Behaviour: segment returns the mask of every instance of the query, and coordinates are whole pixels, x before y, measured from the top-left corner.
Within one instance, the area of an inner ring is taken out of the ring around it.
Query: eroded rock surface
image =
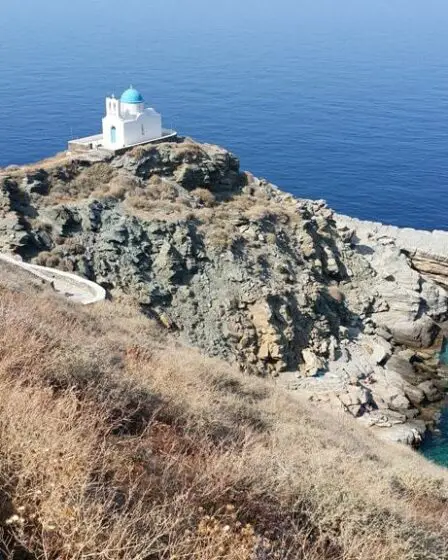
[[[443,280],[448,252],[421,265],[423,252],[413,251],[395,236],[334,214],[323,201],[298,200],[265,181],[241,172],[237,158],[222,148],[186,140],[137,149],[114,159],[78,158],[57,168],[27,172],[16,170],[0,178],[0,250],[16,253],[33,262],[77,272],[105,287],[112,296],[124,292],[137,298],[144,313],[159,319],[164,325],[209,354],[224,357],[250,373],[280,375],[293,388],[309,393],[316,400],[330,401],[371,425],[393,428],[400,440],[418,440],[421,425],[415,419],[421,406],[442,396],[427,373],[418,372],[419,350],[434,346],[448,320],[448,302]]]

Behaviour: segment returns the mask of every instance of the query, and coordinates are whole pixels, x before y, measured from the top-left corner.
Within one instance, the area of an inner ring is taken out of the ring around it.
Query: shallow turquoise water
[[[426,436],[420,449],[421,452],[429,459],[448,468],[448,402],[442,411],[440,422],[438,425],[438,429],[435,433],[430,433]]]
[[[436,431],[427,435],[421,447],[421,452],[428,458],[438,463],[448,467],[448,400],[441,412],[441,417]],[[443,342],[439,358],[441,363],[448,366],[448,338],[445,338]]]
[[[446,338],[443,343],[442,346],[441,352],[439,358],[441,363],[447,366],[448,366],[448,338]]]

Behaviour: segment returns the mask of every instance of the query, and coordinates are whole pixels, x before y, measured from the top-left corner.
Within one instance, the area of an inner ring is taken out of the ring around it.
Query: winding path
[[[0,253],[0,260],[14,266],[16,266],[51,284],[55,292],[65,297],[70,301],[85,305],[97,303],[106,299],[106,292],[102,287],[95,283],[74,274],[54,269],[28,263],[18,260],[14,256],[2,253]]]

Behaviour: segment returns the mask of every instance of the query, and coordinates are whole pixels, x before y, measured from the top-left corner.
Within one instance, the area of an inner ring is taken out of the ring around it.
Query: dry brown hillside
[[[409,448],[379,443],[346,415],[332,416],[283,392],[270,381],[241,375],[222,362],[203,357],[196,351],[176,344],[126,300],[85,308],[70,306],[28,279],[2,268],[0,278],[0,522],[2,559],[202,559],[232,559],[383,560],[448,558],[448,478],[445,470],[431,465]]]

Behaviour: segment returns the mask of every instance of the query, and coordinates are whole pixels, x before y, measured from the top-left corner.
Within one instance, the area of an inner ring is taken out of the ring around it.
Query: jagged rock
[[[397,374],[391,375],[391,372],[377,369],[373,377],[375,382],[370,388],[372,392],[373,399],[379,408],[385,408],[397,411],[402,411],[410,408],[411,405],[405,393],[404,382]]]
[[[376,337],[369,340],[368,345],[368,349],[371,354],[371,359],[374,365],[383,365],[388,359],[392,353],[392,346],[389,342],[384,339],[380,337]]]
[[[354,247],[363,254],[377,272],[380,280],[376,286],[378,294],[389,303],[389,311],[378,313],[375,318],[378,324],[391,332],[395,341],[401,344],[414,347],[427,347],[431,346],[440,330],[438,326],[448,320],[447,293],[416,270],[410,252],[422,255],[425,251],[434,254],[434,247],[440,247],[440,261],[448,263],[448,232],[420,232],[356,220],[342,216],[336,216],[340,228],[344,226],[354,229],[355,233],[351,240]]]
[[[439,331],[438,325],[429,317],[423,317],[410,321],[407,319],[399,319],[398,316],[389,315],[386,323],[384,323],[390,330],[396,342],[403,345],[407,345],[413,347],[430,347],[434,342]]]
[[[403,444],[411,446],[418,446],[421,442],[426,431],[426,426],[424,422],[419,420],[413,420],[406,423],[387,426],[387,429],[377,427],[375,431],[376,435],[381,439],[386,441]]]
[[[376,345],[374,346],[372,354],[372,359],[375,364],[381,365],[386,361],[389,356],[389,355],[386,349],[381,345]]]
[[[429,402],[434,402],[443,399],[443,395],[437,388],[432,381],[428,380],[419,384],[418,387],[425,395]]]
[[[338,397],[341,402],[353,416],[357,417],[361,415],[365,411],[367,406],[371,403],[371,393],[365,387],[359,386],[349,386],[346,393],[339,394]]]
[[[48,173],[44,170],[38,170],[35,172],[27,175],[22,183],[22,187],[26,190],[31,194],[37,194],[44,195],[48,194],[50,186],[49,182]]]
[[[400,378],[413,385],[417,385],[421,381],[411,363],[411,358],[414,354],[412,352],[408,354],[403,354],[402,352],[398,352],[389,359],[386,365],[386,369],[390,372],[395,372]]]
[[[389,399],[389,403],[388,403],[391,410],[400,411],[410,408],[410,403],[408,399],[406,398],[405,394],[396,394]]]
[[[425,399],[425,395],[424,391],[420,388],[413,386],[407,383],[404,387],[404,391],[406,396],[413,405],[418,406],[423,403]]]
[[[303,350],[302,349],[303,368],[306,375],[311,376],[316,375],[323,366],[322,360],[314,353],[309,349],[307,348]]]
[[[177,335],[209,354],[236,362],[245,371],[266,375],[283,371],[302,372],[304,384],[322,383],[355,416],[367,414],[374,406],[389,411],[388,423],[398,421],[391,409],[406,420],[424,401],[437,398],[433,387],[416,385],[436,373],[414,371],[412,356],[405,357],[400,346],[429,348],[448,321],[448,300],[446,292],[430,278],[443,276],[442,260],[421,264],[422,254],[405,247],[400,230],[369,226],[336,215],[321,201],[297,200],[268,182],[240,172],[238,158],[221,148],[188,140],[142,147],[113,158],[102,154],[97,158],[84,156],[52,169],[14,172],[0,180],[0,248],[19,253],[25,258],[48,258],[105,286],[112,295],[124,292],[134,297],[149,316],[170,317],[169,325],[175,325]],[[110,186],[120,187],[118,195]]]

